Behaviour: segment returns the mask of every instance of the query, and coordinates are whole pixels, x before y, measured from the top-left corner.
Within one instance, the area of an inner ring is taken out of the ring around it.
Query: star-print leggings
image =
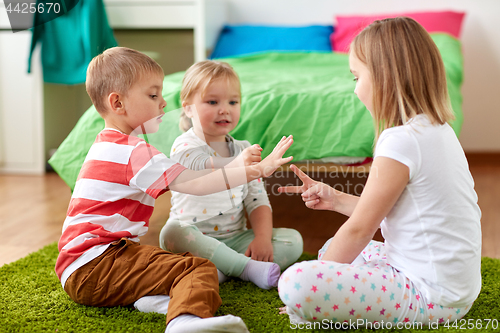
[[[427,301],[406,276],[388,264],[385,255],[384,244],[376,241],[371,241],[356,260],[351,264],[340,264],[330,261],[322,261],[321,257],[325,252],[331,240],[329,240],[319,252],[318,260],[306,261],[297,263],[290,267],[281,275],[278,286],[279,296],[286,306],[292,323],[294,319],[300,322],[321,321],[325,319],[332,322],[360,322],[379,323],[383,321],[392,325],[398,323],[420,323],[424,325],[434,325],[438,323],[452,322],[463,317],[468,311],[472,304],[462,308],[448,308]]]
[[[239,276],[243,271],[250,258],[243,255],[255,237],[252,229],[244,230],[232,237],[218,240],[218,239],[205,235],[195,225],[183,225],[177,220],[168,220],[160,233],[160,247],[176,253],[189,252],[196,256],[208,259],[214,263],[219,270],[227,276]],[[283,228],[273,228],[272,236],[273,256],[273,261],[279,265],[282,271],[296,261],[303,252],[303,241],[299,232],[293,229]]]

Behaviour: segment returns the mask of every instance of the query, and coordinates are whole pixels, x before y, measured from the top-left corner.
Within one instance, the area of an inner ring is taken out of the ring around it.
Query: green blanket
[[[232,65],[240,77],[242,92],[241,116],[239,124],[231,133],[236,139],[244,139],[254,143],[258,143],[264,148],[262,156],[267,156],[282,136],[293,134],[295,141],[286,156],[293,155],[295,161],[335,156],[345,156],[360,157],[372,155],[374,135],[372,117],[353,92],[355,83],[349,70],[348,55],[333,53],[263,53],[255,55],[222,59]],[[73,130],[49,162],[72,189],[86,155],[96,136],[104,126],[104,122],[92,106],[81,118]],[[433,33],[432,37],[440,50],[446,67],[449,91],[456,118],[452,125],[458,136],[463,122],[461,88],[463,73],[463,60],[460,42],[449,35]],[[178,127],[180,101],[179,97],[183,71],[165,77],[164,81],[163,96],[167,102],[166,114],[160,127],[159,132],[148,136],[148,141],[168,156],[173,142],[181,133]]]

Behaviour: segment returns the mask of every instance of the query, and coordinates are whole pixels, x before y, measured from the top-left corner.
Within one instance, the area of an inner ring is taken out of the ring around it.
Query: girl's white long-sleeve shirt
[[[190,195],[172,191],[171,208],[169,220],[174,219],[186,224],[194,224],[203,233],[216,238],[230,238],[239,232],[247,229],[246,225],[245,208],[249,216],[256,207],[265,205],[271,208],[263,180],[260,178],[245,184],[225,191],[203,196]],[[170,154],[171,159],[192,170],[201,170],[206,169],[207,161],[210,157],[219,157],[215,151],[204,141],[196,136],[192,128],[181,135],[174,142]],[[232,157],[238,156],[243,150],[251,145],[248,141],[240,141],[227,134],[226,139]]]

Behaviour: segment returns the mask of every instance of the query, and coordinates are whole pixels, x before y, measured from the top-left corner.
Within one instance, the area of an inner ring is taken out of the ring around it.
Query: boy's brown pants
[[[101,255],[73,272],[66,282],[64,289],[75,302],[86,305],[99,307],[112,306],[125,306],[133,303],[143,296],[162,295],[169,295],[171,299],[168,307],[167,322],[182,314],[191,314],[204,318],[211,317],[221,304],[216,266],[206,259],[195,257],[189,253],[175,254],[165,251],[158,247],[142,245],[124,238],[114,243]]]

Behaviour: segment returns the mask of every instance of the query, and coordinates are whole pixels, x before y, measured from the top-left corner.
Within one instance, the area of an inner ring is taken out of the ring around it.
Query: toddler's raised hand
[[[257,144],[251,145],[253,146],[248,147],[242,151],[241,155],[242,161],[243,159],[244,166],[254,165],[262,161],[261,154],[262,150],[264,150]]]
[[[292,160],[293,156],[283,158],[284,154],[293,142],[293,137],[291,135],[287,137],[283,137],[270,154],[266,158],[256,165],[261,177],[267,177],[273,174],[276,169],[280,166]]]

